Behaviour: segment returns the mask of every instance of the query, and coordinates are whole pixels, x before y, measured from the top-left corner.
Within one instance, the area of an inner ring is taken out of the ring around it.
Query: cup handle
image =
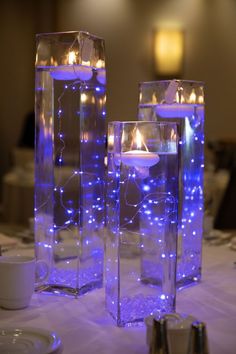
[[[49,266],[47,262],[43,260],[38,260],[36,261],[35,274],[35,282],[38,283],[42,282],[48,278],[49,274]]]

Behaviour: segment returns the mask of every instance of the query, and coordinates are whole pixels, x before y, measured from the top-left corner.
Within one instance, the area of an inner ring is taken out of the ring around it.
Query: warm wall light
[[[166,78],[173,77],[177,78],[181,76],[183,68],[183,63],[184,41],[184,34],[182,30],[176,29],[159,29],[155,30],[154,37],[154,50],[155,70],[156,74],[161,77],[165,76]]]

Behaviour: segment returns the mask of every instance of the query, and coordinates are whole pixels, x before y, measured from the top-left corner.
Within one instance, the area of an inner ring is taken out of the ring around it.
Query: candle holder
[[[178,253],[177,276],[177,286],[181,288],[197,282],[201,279],[201,268],[204,206],[203,193],[204,153],[204,87],[202,82],[175,80],[170,81],[144,82],[139,85],[140,98],[139,102],[138,117],[140,121],[179,122],[179,167],[180,171],[179,184],[179,190]]]
[[[111,122],[108,128],[108,167],[107,190],[107,229],[106,252],[106,307],[116,321],[118,326],[126,326],[143,322],[144,318],[152,313],[174,311],[175,305],[176,252],[177,236],[178,165],[177,150],[177,125],[173,123],[139,122]]]
[[[105,89],[106,77],[104,55],[104,41],[86,32],[66,32],[62,33],[41,34],[37,36],[36,73],[36,136],[35,159],[35,243],[36,257],[45,261],[49,269],[49,277],[37,287],[37,291],[51,292],[57,294],[77,296],[95,288],[102,287],[104,250],[103,231],[105,219],[104,190],[105,121],[106,114],[105,107]]]

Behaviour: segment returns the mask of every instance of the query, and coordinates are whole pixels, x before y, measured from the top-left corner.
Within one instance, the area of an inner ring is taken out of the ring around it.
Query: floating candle
[[[92,67],[79,65],[62,65],[64,66],[60,66],[52,67],[54,68],[50,71],[50,75],[54,78],[52,79],[61,80],[74,80],[79,79],[83,81],[87,81],[91,79],[93,75]]]
[[[194,113],[194,105],[188,104],[162,104],[160,105],[156,105],[156,114],[160,116],[161,117],[165,118],[169,117],[170,118],[190,116],[191,115]]]
[[[174,104],[159,104],[155,106],[155,109],[156,113],[159,117],[166,118],[182,118],[191,116],[195,113],[196,109],[199,114],[204,111],[203,110],[203,105],[201,104],[185,104],[178,103]]]
[[[139,167],[149,167],[153,166],[159,162],[160,158],[158,154],[154,152],[145,151],[141,150],[132,150],[125,152],[121,153],[121,162],[126,165],[128,166]]]

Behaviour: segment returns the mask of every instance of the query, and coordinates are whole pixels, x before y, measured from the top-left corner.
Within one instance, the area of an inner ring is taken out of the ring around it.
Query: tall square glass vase
[[[138,117],[140,121],[179,122],[179,132],[179,202],[178,245],[177,280],[178,289],[198,282],[201,278],[202,239],[203,231],[204,200],[203,195],[204,153],[204,86],[202,82],[175,80],[167,81],[145,82],[140,84],[139,88],[140,96],[139,100]]]
[[[106,255],[106,307],[115,320],[118,326],[125,326],[143,323],[144,318],[152,313],[171,312],[175,310],[175,296],[177,228],[178,174],[177,141],[177,129],[175,124],[150,122],[111,122],[108,128],[108,166],[107,189],[107,220]]]
[[[49,277],[38,286],[38,290],[60,294],[77,296],[95,288],[102,287],[103,271],[104,247],[103,232],[105,219],[104,190],[105,122],[106,113],[105,108],[105,90],[106,78],[104,54],[104,41],[86,32],[67,32],[61,33],[41,34],[37,36],[36,71],[36,107],[35,186],[35,243],[36,257],[45,261],[49,268]]]

